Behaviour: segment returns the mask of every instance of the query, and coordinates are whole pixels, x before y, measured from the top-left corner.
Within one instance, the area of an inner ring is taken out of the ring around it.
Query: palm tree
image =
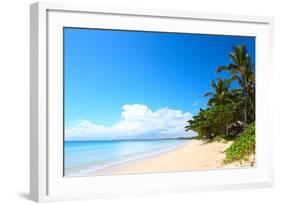
[[[218,117],[220,117],[225,116],[226,112],[225,107],[226,105],[232,102],[232,96],[230,92],[229,93],[230,82],[231,84],[231,79],[221,80],[223,79],[218,78],[216,83],[213,81],[211,81],[211,86],[214,88],[215,92],[209,92],[205,93],[204,97],[210,96],[212,96],[211,97],[208,102],[208,105],[211,106],[215,106],[221,111]],[[225,121],[225,134],[228,135],[228,126],[227,128],[228,123],[229,122]]]
[[[229,53],[232,63],[227,66],[221,66],[217,68],[217,72],[220,72],[224,70],[230,73],[231,74],[231,78],[232,80],[236,80],[240,85],[243,93],[244,103],[244,121],[245,125],[247,124],[248,110],[248,105],[250,99],[251,106],[255,106],[254,97],[254,89],[255,84],[254,69],[254,65],[252,64],[250,55],[247,51],[245,45],[240,45],[238,46],[234,46],[233,48],[233,52]]]
[[[214,88],[215,92],[209,92],[205,93],[204,97],[210,96],[212,96],[211,97],[208,102],[208,105],[212,106],[217,105],[225,105],[230,102],[231,102],[229,88],[231,81],[232,80],[223,80],[219,78],[218,78],[216,83],[213,81],[211,81],[211,86]]]

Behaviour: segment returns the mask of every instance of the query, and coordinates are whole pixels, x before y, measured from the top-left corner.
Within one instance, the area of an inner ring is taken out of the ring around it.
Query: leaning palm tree
[[[246,126],[247,122],[249,102],[250,101],[251,106],[254,106],[254,89],[255,84],[254,79],[255,79],[254,74],[254,64],[252,64],[250,55],[247,51],[245,45],[240,45],[238,46],[234,46],[233,48],[233,52],[229,53],[232,63],[227,66],[221,66],[217,68],[217,72],[220,72],[224,70],[229,72],[231,74],[231,78],[232,80],[236,80],[240,85],[243,93],[244,103],[244,122]]]
[[[229,88],[231,81],[232,80],[223,80],[219,78],[217,80],[217,84],[215,81],[211,81],[211,86],[213,87],[214,91],[215,92],[209,92],[205,93],[205,97],[209,96],[211,97],[208,102],[208,105],[212,106],[219,105],[225,105],[231,101],[230,95]]]

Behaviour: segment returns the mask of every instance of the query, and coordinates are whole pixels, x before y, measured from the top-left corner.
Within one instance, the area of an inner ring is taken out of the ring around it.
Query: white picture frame
[[[59,200],[84,199],[149,194],[177,193],[181,192],[215,190],[261,187],[269,187],[273,185],[273,144],[272,125],[270,125],[271,114],[264,107],[269,106],[270,94],[270,84],[264,82],[270,82],[272,75],[269,71],[272,66],[272,38],[273,19],[269,17],[246,16],[178,11],[165,11],[115,8],[98,8],[93,5],[89,5],[65,3],[40,3],[31,4],[30,21],[30,116],[31,121],[30,134],[30,198],[36,202]],[[250,169],[229,169],[202,171],[189,171],[185,172],[110,176],[64,178],[62,172],[63,161],[62,142],[62,105],[63,101],[62,72],[62,29],[66,26],[73,27],[114,28],[118,29],[181,32],[229,35],[256,36],[257,98],[256,119],[257,135],[257,167]]]

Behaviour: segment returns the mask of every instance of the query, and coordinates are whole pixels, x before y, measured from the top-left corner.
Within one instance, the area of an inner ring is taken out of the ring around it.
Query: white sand
[[[226,165],[223,162],[225,155],[224,151],[230,146],[232,142],[225,143],[219,142],[213,142],[209,143],[201,140],[192,140],[187,142],[184,146],[172,151],[141,161],[122,167],[112,172],[112,174],[129,174],[136,173],[159,172],[171,172],[176,171],[197,170],[212,169],[219,168],[223,168],[248,167],[250,164],[245,164],[241,165],[240,163],[234,163]]]

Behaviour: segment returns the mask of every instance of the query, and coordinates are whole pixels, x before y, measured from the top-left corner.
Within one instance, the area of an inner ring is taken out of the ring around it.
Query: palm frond
[[[214,93],[210,92],[208,92],[204,94],[204,97],[213,96],[214,96]]]
[[[217,74],[218,73],[222,71],[228,71],[231,69],[227,66],[219,66],[216,70]]]

